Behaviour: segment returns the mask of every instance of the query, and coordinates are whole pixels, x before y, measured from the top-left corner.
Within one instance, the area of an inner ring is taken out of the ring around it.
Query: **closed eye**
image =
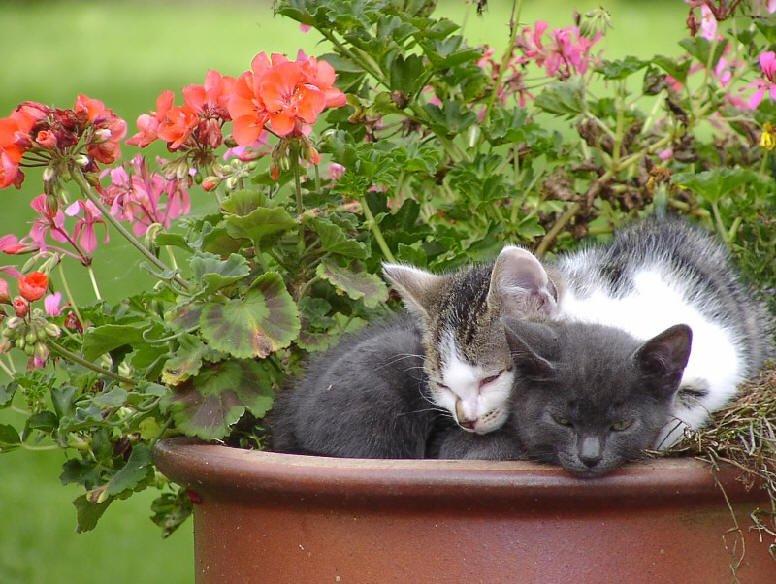
[[[480,380],[480,384],[479,382],[480,387],[481,387],[496,380],[500,377],[503,372],[503,371],[497,374],[486,377]]]
[[[612,424],[610,428],[614,431],[623,431],[629,428],[633,424],[633,420],[625,420]]]

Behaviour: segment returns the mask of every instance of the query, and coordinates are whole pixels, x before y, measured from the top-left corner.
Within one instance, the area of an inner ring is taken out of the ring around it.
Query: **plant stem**
[[[553,225],[549,231],[548,231],[535,250],[535,255],[540,258],[545,255],[549,247],[554,241],[558,235],[575,214],[579,211],[581,207],[580,204],[575,202],[571,204],[567,210],[563,214]]]
[[[522,0],[513,0],[512,5],[512,10],[509,22],[510,32],[510,36],[508,44],[503,53],[497,79],[493,91],[489,97],[483,117],[483,121],[487,120],[490,112],[498,96],[498,91],[501,85],[506,70],[513,53],[521,10]]]
[[[375,239],[385,258],[390,262],[395,263],[396,261],[387,244],[380,229],[375,220],[367,201],[365,197],[362,197],[361,201],[361,205],[368,224]]]
[[[49,348],[61,356],[80,365],[85,368],[110,378],[118,382],[134,386],[138,385],[135,380],[125,377],[103,368],[96,364],[86,360],[53,341],[46,341]]]
[[[0,360],[0,369],[2,369],[8,376],[12,378],[14,377],[14,373],[8,368],[2,360]]]
[[[98,285],[93,269],[90,264],[87,269],[97,300],[101,302],[102,298]]]
[[[303,212],[303,205],[300,170],[299,159],[299,151],[295,146],[292,150],[292,158],[291,163],[293,171],[294,179],[295,192],[297,211],[300,216]]]
[[[59,263],[58,266],[59,273],[65,293],[77,318],[79,322],[84,322],[80,314],[78,307],[71,290],[66,276],[63,267],[62,263]]]
[[[75,170],[71,170],[71,176],[79,186],[81,191],[101,212],[103,217],[132,245],[153,265],[160,270],[164,272],[171,272],[170,268],[152,253],[125,228],[110,212],[95,193],[80,171]],[[185,289],[189,289],[193,286],[176,273],[172,279]]]

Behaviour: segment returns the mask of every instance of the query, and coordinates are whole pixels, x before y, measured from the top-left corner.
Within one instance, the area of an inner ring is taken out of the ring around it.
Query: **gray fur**
[[[520,459],[556,464],[580,477],[599,476],[643,455],[643,449],[653,448],[665,425],[671,423],[671,405],[690,352],[691,332],[687,326],[679,325],[646,342],[639,342],[620,330],[593,324],[548,322],[543,324],[511,320],[506,329],[516,369],[512,413],[503,429],[484,436],[472,436],[454,428],[444,431],[436,441],[436,457],[443,458]],[[628,421],[630,426],[619,430],[613,429]]]
[[[749,377],[756,373],[767,359],[774,357],[774,320],[763,303],[756,300],[756,295],[743,281],[731,261],[727,247],[719,238],[700,227],[673,216],[652,216],[618,230],[610,244],[589,247],[561,258],[555,267],[563,276],[564,285],[581,296],[590,288],[604,283],[613,298],[622,298],[631,291],[633,284],[632,278],[635,271],[651,264],[661,266],[668,280],[681,290],[688,305],[697,310],[732,333],[744,364],[744,376]]]
[[[344,340],[332,349],[311,359],[304,374],[295,387],[279,393],[270,418],[273,438],[272,449],[279,452],[362,458],[421,458],[425,456],[426,442],[440,414],[428,400],[420,334],[412,319],[404,317],[387,323],[377,323]]]

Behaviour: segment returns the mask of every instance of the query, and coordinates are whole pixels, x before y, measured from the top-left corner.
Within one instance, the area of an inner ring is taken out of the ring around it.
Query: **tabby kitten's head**
[[[510,245],[503,248],[494,265],[473,266],[451,274],[436,275],[410,266],[394,264],[384,264],[384,273],[402,296],[408,309],[417,317],[422,327],[425,356],[424,369],[429,379],[431,398],[436,405],[447,410],[464,430],[483,434],[498,429],[508,417],[513,375],[512,362],[501,316],[516,318],[551,316],[557,305],[558,291],[539,262],[528,250]]]
[[[672,404],[690,354],[692,334],[689,327],[682,324],[674,326],[642,344],[621,330],[592,324],[570,323],[531,323],[515,321],[507,324],[506,332],[515,365],[514,407],[509,421],[531,459],[558,465],[580,477],[599,476],[643,455],[643,450],[653,448],[666,425],[676,423],[672,418]]]

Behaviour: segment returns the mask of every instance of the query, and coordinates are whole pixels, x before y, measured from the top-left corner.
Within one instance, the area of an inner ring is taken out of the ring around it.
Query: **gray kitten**
[[[271,415],[272,449],[279,452],[365,458],[421,458],[425,456],[426,444],[438,417],[438,412],[429,401],[427,380],[423,372],[423,359],[420,333],[413,319],[405,317],[392,322],[372,324],[356,334],[345,339],[333,348],[312,358],[305,372],[293,388],[278,394]]]
[[[580,477],[592,477],[601,475],[642,456],[643,450],[656,447],[665,426],[673,424],[672,406],[691,350],[692,332],[685,324],[674,325],[646,342],[638,341],[623,331],[594,324],[572,323],[536,323],[513,321],[506,328],[506,336],[514,360],[515,378],[511,414],[503,429],[484,436],[473,435],[454,428],[445,430],[435,442],[433,455],[440,458],[513,459],[531,460],[555,464]]]

